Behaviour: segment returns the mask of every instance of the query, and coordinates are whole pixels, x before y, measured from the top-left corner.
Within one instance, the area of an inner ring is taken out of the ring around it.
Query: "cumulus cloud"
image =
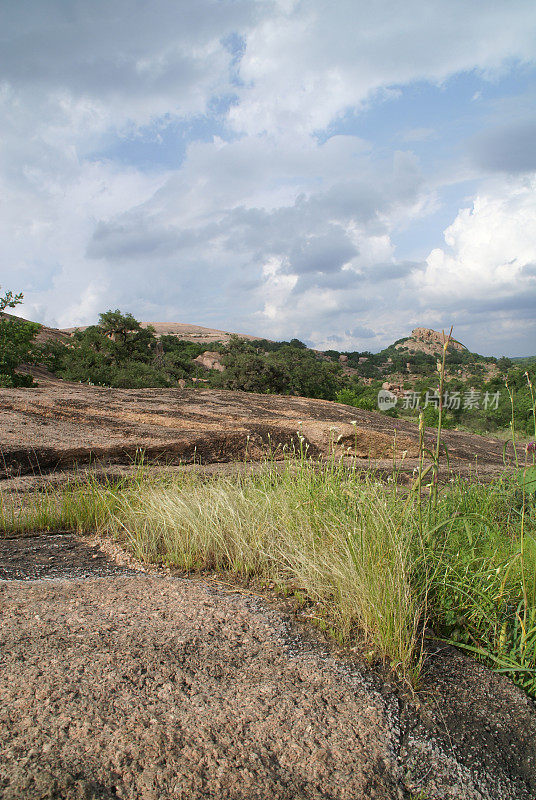
[[[516,173],[523,172],[531,172],[536,170],[536,119],[518,121],[498,127],[480,134],[472,141],[471,150],[475,163],[484,170]]]
[[[414,288],[424,308],[440,310],[444,314],[481,328],[479,338],[500,344],[506,328],[511,341],[514,331],[527,342],[536,341],[536,294],[531,267],[536,260],[536,178],[528,177],[490,182],[475,199],[471,207],[460,210],[455,220],[444,232],[445,247],[433,249],[426,260],[426,269],[414,280]],[[477,319],[474,315],[488,315],[486,320]]]
[[[427,258],[427,268],[418,280],[429,302],[455,301],[461,304],[477,292],[498,297],[507,289],[517,288],[523,292],[523,268],[536,259],[536,229],[533,222],[536,217],[536,180],[532,177],[526,179],[492,183],[476,197],[471,207],[462,209],[454,221],[444,232],[446,247],[434,249]]]
[[[439,82],[458,72],[471,69],[494,70],[510,59],[532,60],[534,54],[533,40],[536,17],[531,0],[516,3],[516,13],[512,13],[512,4],[505,2],[467,4],[461,0],[428,0],[424,14],[422,0],[409,0],[402,5],[394,0],[381,0],[371,3],[342,0],[336,4],[325,0],[305,0],[289,4],[285,13],[267,16],[251,31],[239,71],[245,85],[240,92],[241,102],[232,109],[230,117],[237,129],[250,133],[274,129],[316,130],[325,128],[335,117],[347,109],[367,102],[375,92],[421,79]]]
[[[403,122],[405,152],[379,146],[357,126],[345,135],[333,135],[333,128],[349,108],[356,115],[402,94],[404,87],[421,80],[438,85],[464,70],[491,77],[532,57],[536,17],[532,0],[464,3],[429,0],[423,14],[421,0],[368,2],[313,0],[155,0],[150,4],[100,0],[84,4],[47,0],[25,0],[4,5],[0,27],[0,114],[2,118],[1,195],[7,199],[0,223],[6,258],[1,284],[26,291],[25,315],[56,325],[91,323],[104,308],[120,306],[146,319],[176,319],[284,338],[296,336],[320,347],[336,340],[350,348],[383,346],[415,324],[440,324],[451,313],[465,326],[478,314],[475,292],[487,292],[487,313],[511,320],[533,283],[534,250],[529,241],[533,212],[526,182],[501,180],[480,190],[472,208],[462,209],[446,232],[444,248],[399,256],[396,236],[438,207],[439,188],[413,150],[440,132],[429,124]],[[534,168],[531,128],[514,123],[480,137],[472,158],[479,172],[519,172]],[[145,136],[156,144],[167,125],[186,141],[182,156],[147,166],[113,156],[126,143]],[[219,135],[195,134],[195,122],[209,120]]]

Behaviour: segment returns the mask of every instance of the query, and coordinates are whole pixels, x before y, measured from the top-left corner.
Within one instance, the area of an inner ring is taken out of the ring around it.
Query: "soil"
[[[396,798],[528,800],[536,795],[536,705],[510,683],[448,647],[432,646],[419,699],[411,696],[382,672],[322,639],[320,635],[299,622],[284,603],[206,581],[175,577],[157,570],[147,572],[107,544],[66,534],[2,540],[0,596],[2,603],[0,693],[0,796],[8,800],[96,800],[100,798],[131,800],[224,798],[232,800],[361,799],[392,800]]]

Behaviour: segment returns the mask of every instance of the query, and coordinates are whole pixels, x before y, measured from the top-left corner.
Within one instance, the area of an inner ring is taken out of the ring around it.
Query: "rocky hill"
[[[166,322],[141,322],[141,326],[145,328],[149,326],[154,327],[157,338],[167,335],[172,335],[179,339],[197,344],[212,344],[216,343],[227,344],[233,336],[238,336],[242,339],[253,341],[258,340],[257,336],[208,328],[184,323]],[[36,337],[37,343],[54,342],[67,343],[76,330],[86,330],[89,326],[76,326],[59,329],[47,326],[40,323],[33,323],[39,325],[39,331]],[[16,315],[0,312],[0,317],[7,317],[27,321]]]
[[[39,330],[34,340],[41,345],[47,342],[56,342],[65,343],[69,341],[69,337],[68,333],[59,329],[46,326],[39,323],[33,323],[39,325]],[[0,312],[0,317],[5,318],[13,318],[11,319],[26,321],[16,315]]]
[[[141,322],[141,326],[145,328],[151,326],[155,331],[157,337],[171,335],[183,340],[198,344],[211,344],[218,343],[227,344],[230,340],[232,336],[237,335],[242,339],[251,340],[255,340],[259,337],[245,334],[236,334],[231,332],[183,323],[169,322]],[[85,330],[88,326],[76,326],[78,327],[63,328],[60,332],[70,336],[77,330]]]
[[[398,341],[394,346],[398,350],[413,353],[421,352],[433,356],[438,356],[442,354],[443,346],[446,339],[446,334],[428,328],[418,327],[412,331],[411,336]],[[469,352],[467,348],[459,342],[451,338],[449,348],[461,352]]]

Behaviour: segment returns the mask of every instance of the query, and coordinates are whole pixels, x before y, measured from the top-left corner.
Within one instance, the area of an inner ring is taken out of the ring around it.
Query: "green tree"
[[[12,291],[7,291],[0,299],[0,387],[13,387],[30,386],[34,383],[31,375],[21,375],[16,371],[22,364],[29,365],[35,363],[37,350],[34,343],[35,337],[39,329],[39,325],[14,317],[4,313],[6,308],[14,308],[23,301],[23,293],[13,295]]]
[[[511,359],[507,357],[503,356],[497,360],[497,366],[502,373],[507,373],[510,368],[512,367],[513,363]]]
[[[224,372],[212,379],[212,385],[237,390],[295,395],[324,399],[335,399],[336,392],[340,387],[340,366],[320,359],[311,351],[303,347],[301,342],[284,344],[275,350],[261,351],[257,346],[234,336],[229,343],[226,353],[222,356],[222,362],[225,368]]]
[[[106,334],[125,343],[133,332],[138,332],[141,328],[141,324],[130,313],[124,314],[117,308],[115,311],[109,310],[99,315],[99,325]]]
[[[130,314],[124,314],[117,309],[100,314],[99,324],[76,331],[62,356],[58,373],[66,379],[102,385],[129,388],[146,388],[171,386],[182,372],[172,358],[166,360],[166,355],[157,347],[158,341],[151,326],[145,328]]]
[[[105,312],[100,314],[98,327],[102,330],[112,343],[111,351],[115,362],[120,363],[128,359],[149,363],[153,357],[157,342],[154,329],[150,326],[143,328],[140,322],[133,317],[131,313],[124,314],[118,309]]]

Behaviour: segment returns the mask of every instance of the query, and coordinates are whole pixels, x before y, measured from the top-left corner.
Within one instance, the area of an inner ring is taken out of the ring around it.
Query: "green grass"
[[[281,593],[291,593],[313,607],[313,615],[343,643],[359,644],[361,651],[387,662],[413,685],[418,681],[422,655],[420,644],[425,624],[510,676],[536,697],[536,514],[533,499],[524,495],[515,479],[504,479],[488,485],[455,481],[440,489],[434,504],[415,491],[405,495],[377,480],[373,474],[365,477],[335,464],[320,469],[305,457],[288,461],[282,470],[267,463],[261,474],[204,479],[198,475],[150,476],[143,466],[133,478],[101,484],[91,479],[78,480],[59,491],[39,492],[16,502],[0,497],[0,530],[9,536],[35,530],[73,530],[111,535],[142,562],[169,565],[186,572],[213,571],[246,580],[251,578],[271,581]]]

